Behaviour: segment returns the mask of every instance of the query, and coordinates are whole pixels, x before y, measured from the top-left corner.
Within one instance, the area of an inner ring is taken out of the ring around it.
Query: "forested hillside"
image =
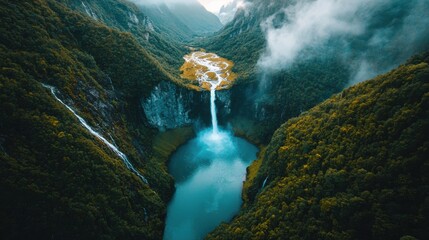
[[[429,239],[429,201],[428,157],[429,152],[429,53],[411,59],[407,64],[386,74],[347,89],[297,117],[288,121],[276,131],[266,149],[257,161],[249,169],[251,177],[243,194],[246,201],[245,207],[232,223],[221,225],[207,239],[397,239],[408,235],[420,239]]]
[[[0,27],[1,31],[0,48],[1,73],[0,88],[0,203],[0,239],[159,239],[162,235],[166,204],[172,193],[172,180],[162,163],[152,157],[151,144],[155,131],[145,126],[139,107],[140,98],[148,95],[154,85],[170,78],[163,68],[138,42],[131,34],[109,28],[69,9],[61,3],[49,0],[27,1],[2,1],[0,5],[1,16]],[[145,184],[127,169],[119,157],[79,124],[78,120],[43,87],[42,82],[56,87],[61,98],[67,103],[93,127],[122,150],[142,175],[148,179],[149,185]]]

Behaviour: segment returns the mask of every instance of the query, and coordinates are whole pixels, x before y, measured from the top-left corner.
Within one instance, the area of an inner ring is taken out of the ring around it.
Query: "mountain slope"
[[[162,29],[144,12],[135,5],[128,1],[118,0],[95,0],[91,1],[69,0],[62,0],[65,4],[74,10],[81,12],[83,15],[88,16],[99,22],[103,23],[108,26],[113,28],[132,33],[143,47],[157,60],[165,65],[171,73],[179,74],[178,69],[181,64],[181,57],[188,51],[183,47],[170,36],[164,33]]]
[[[243,5],[243,1],[239,0],[234,0],[222,6],[219,11],[219,18],[221,22],[221,23],[225,25],[233,20],[236,12],[240,6],[242,3]]]
[[[171,10],[178,18],[182,22],[198,35],[212,33],[217,31],[221,29],[222,25],[220,21],[217,16],[212,13],[208,11],[198,2],[188,2],[190,3],[176,4],[172,4],[169,6]]]
[[[251,3],[246,10],[242,8],[238,9],[233,20],[225,25],[223,29],[216,34],[200,43],[206,48],[234,61],[236,69],[244,80],[252,77],[255,73],[255,67],[257,62],[265,47],[265,43],[264,34],[260,26],[263,21],[280,9],[283,5],[283,1],[279,1],[275,6],[272,3],[268,4],[264,1],[254,0],[256,1],[245,1]]]
[[[427,239],[429,235],[427,227],[429,223],[429,184],[428,173],[429,139],[427,133],[429,129],[429,53],[413,59],[408,63],[386,74],[352,87],[333,97],[298,117],[290,120],[279,128],[274,134],[270,143],[259,159],[249,170],[254,177],[247,182],[245,194],[246,206],[232,223],[221,225],[207,239],[398,239],[403,236],[410,235],[420,239]]]
[[[153,87],[161,81],[171,81],[170,77],[163,68],[137,41],[131,34],[109,28],[69,9],[60,2],[48,0],[26,1],[1,1],[0,6],[1,16],[0,59],[1,63],[0,84],[0,239],[159,239],[162,235],[167,200],[171,197],[174,185],[161,161],[154,158],[151,146],[155,130],[145,127],[145,119],[141,116],[140,99],[149,95]],[[121,159],[102,142],[92,136],[66,108],[56,100],[41,83],[45,83],[56,87],[60,98],[69,105],[97,131],[124,152],[139,172],[148,179],[149,186],[127,169]]]
[[[404,61],[414,54],[426,50],[429,31],[423,30],[417,33],[412,31],[414,26],[424,26],[426,22],[420,10],[427,10],[429,5],[416,0],[405,2],[398,0],[387,0],[385,4],[375,3],[366,8],[354,1],[348,6],[354,10],[348,18],[341,14],[346,13],[347,9],[337,10],[344,6],[340,3],[328,1],[325,5],[309,0],[300,1],[282,0],[247,0],[238,10],[232,22],[228,23],[220,32],[201,43],[205,47],[222,55],[236,62],[236,70],[246,78],[252,76],[254,68],[262,53],[270,55],[270,51],[281,51],[295,45],[298,49],[301,47],[299,37],[296,42],[281,41],[275,38],[276,35],[286,38],[296,38],[292,35],[298,34],[302,42],[308,42],[308,48],[304,49],[301,59],[309,61],[320,58],[320,52],[324,53],[323,58],[344,58],[345,64],[350,64],[358,58],[363,57],[368,60],[368,64],[380,64],[378,71],[382,71]],[[331,28],[339,27],[331,23],[348,24],[351,34],[339,31],[331,33]],[[316,36],[314,42],[306,38],[314,32],[320,30],[323,34]],[[278,49],[264,49],[272,46],[272,42],[278,40]],[[325,8],[322,11],[306,11],[313,7]],[[275,66],[271,69],[287,69],[287,63],[282,66]],[[407,46],[400,51],[394,47],[402,44]],[[295,29],[305,29],[306,33],[301,34]],[[400,34],[409,34],[409,38],[404,39]],[[312,15],[319,21],[311,22]],[[324,34],[329,37],[325,43]],[[330,27],[325,29],[324,25]],[[384,55],[379,54],[384,51]],[[259,66],[263,68],[268,66]]]
[[[232,112],[237,113],[230,121],[244,133],[251,133],[251,138],[266,144],[275,130],[285,121],[312,107],[347,86],[392,69],[413,55],[428,50],[429,29],[423,27],[428,23],[424,13],[429,9],[429,2],[413,1],[388,0],[384,2],[368,1],[366,5],[361,1],[353,1],[349,3],[328,0],[325,4],[321,1],[259,0],[248,0],[244,6],[238,9],[234,19],[216,34],[195,44],[229,59],[235,63],[234,70],[239,76],[232,91],[233,103]],[[241,119],[255,119],[248,127],[241,123]],[[268,121],[272,124],[263,124]]]
[[[197,36],[208,34],[220,30],[222,25],[217,17],[213,14],[209,12],[197,1],[192,1],[185,3],[171,3],[167,4],[163,3],[156,3],[158,4],[139,2],[138,4],[139,8],[154,22],[154,25],[158,27],[163,34],[169,36],[169,38],[181,42],[188,42]]]
[[[166,4],[151,4],[147,5],[138,5],[142,12],[145,12],[148,16],[160,30],[164,34],[170,38],[182,42],[188,41],[194,34],[194,32],[176,16]]]

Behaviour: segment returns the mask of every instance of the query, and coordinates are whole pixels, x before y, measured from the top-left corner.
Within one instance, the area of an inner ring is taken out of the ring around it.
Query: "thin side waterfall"
[[[262,185],[261,190],[264,188],[268,179],[268,175],[264,180]]]
[[[57,91],[55,87],[44,84],[42,84],[45,88],[49,89],[52,94],[56,100],[60,102],[63,105],[78,119],[82,126],[83,126],[94,136],[100,140],[106,145],[120,158],[121,158],[124,163],[128,169],[138,176],[145,184],[149,184],[146,178],[138,172],[128,159],[127,156],[111,143],[100,134],[87,124],[87,122],[74,111],[71,107],[66,104],[60,99],[58,97],[55,92],[56,91]]]

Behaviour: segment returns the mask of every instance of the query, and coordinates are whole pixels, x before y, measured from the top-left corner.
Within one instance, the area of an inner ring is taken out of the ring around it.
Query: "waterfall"
[[[268,179],[268,175],[264,180],[262,185],[261,190],[264,188]]]
[[[218,125],[217,118],[215,101],[216,99],[216,85],[212,85],[211,87],[210,94],[210,98],[211,118],[212,122],[213,134],[217,134],[218,132]]]
[[[210,86],[210,105],[212,125],[212,129],[213,135],[217,135],[219,133],[215,102],[216,98],[216,89],[220,87],[220,88],[224,88],[226,86],[221,86],[222,83],[229,83],[228,77],[231,75],[228,69],[231,65],[227,62],[221,61],[212,61],[213,58],[220,58],[215,54],[211,53],[199,52],[194,52],[189,55],[184,57],[185,61],[193,63],[194,66],[201,66],[201,68],[196,72],[196,76],[200,86]]]
[[[63,105],[78,119],[82,126],[83,126],[94,136],[100,140],[106,145],[120,158],[121,158],[124,163],[128,169],[138,176],[145,184],[149,184],[146,178],[138,172],[128,159],[127,156],[111,143],[100,134],[93,129],[93,128],[89,126],[85,120],[74,111],[71,107],[66,104],[60,99],[58,97],[55,92],[56,91],[55,87],[50,86],[45,84],[41,84],[46,88],[49,89],[52,94],[56,100],[60,102]]]

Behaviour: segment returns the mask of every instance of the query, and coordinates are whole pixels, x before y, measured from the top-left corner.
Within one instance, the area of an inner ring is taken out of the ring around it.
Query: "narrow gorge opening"
[[[239,210],[242,203],[241,195],[243,182],[246,176],[246,169],[256,157],[258,150],[256,146],[241,138],[234,136],[232,131],[219,127],[217,118],[216,103],[216,91],[229,88],[235,79],[235,75],[231,70],[233,63],[212,53],[194,52],[184,57],[185,63],[181,69],[185,78],[192,81],[188,83],[190,88],[199,87],[210,92],[210,103],[211,127],[198,131],[196,137],[180,147],[171,157],[168,167],[170,173],[175,180],[176,191],[168,207],[166,225],[164,233],[164,240],[182,239],[190,240],[202,239],[211,231],[221,223],[230,221]]]

